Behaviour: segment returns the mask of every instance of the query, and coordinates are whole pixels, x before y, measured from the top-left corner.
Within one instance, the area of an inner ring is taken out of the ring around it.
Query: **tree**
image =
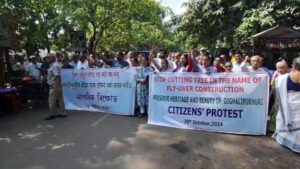
[[[135,31],[147,29],[152,26],[151,31],[155,32],[161,23],[164,12],[158,3],[152,0],[146,0],[142,1],[136,0],[122,0],[118,1],[102,0],[71,0],[63,2],[63,15],[69,18],[71,24],[73,25],[74,29],[82,30],[87,32],[88,46],[89,51],[95,51],[98,46],[100,49],[107,48],[114,48],[118,46],[123,46],[123,48],[128,48],[133,45],[131,43],[135,40],[134,35],[139,33]]]
[[[28,56],[36,52],[40,49],[47,48],[50,53],[51,43],[49,37],[52,32],[53,35],[53,29],[57,28],[52,26],[54,20],[58,15],[56,8],[55,8],[57,1],[47,1],[45,0],[33,1],[4,0],[4,4],[0,8],[0,14],[8,15],[12,15],[17,19],[18,25],[17,32],[19,36],[21,48],[24,48],[27,52]]]
[[[285,25],[293,27],[293,26],[300,25],[300,19],[299,15],[300,11],[300,1],[288,0],[283,0],[275,1],[267,0],[257,5],[257,8],[253,9],[246,10],[244,13],[244,17],[239,26],[236,28],[235,35],[237,42],[250,36],[260,32],[271,27],[278,25]]]
[[[60,50],[64,49],[69,50],[70,47],[69,36],[70,31],[79,30],[85,32],[89,51],[93,52],[99,49],[103,50],[108,49],[114,50],[119,49],[144,49],[152,45],[149,44],[159,45],[163,45],[165,32],[163,24],[163,19],[165,15],[165,9],[161,7],[159,3],[153,0],[120,0],[116,1],[106,0],[55,0],[51,1],[41,0],[22,1],[14,0],[3,0],[3,4],[0,8],[0,14],[10,14],[16,17],[19,23],[17,31],[19,35],[21,47],[25,49],[29,55],[34,53],[41,49],[47,48],[49,53],[51,48],[56,50]]]
[[[187,11],[182,18],[179,29],[186,32],[187,36],[186,39],[190,39],[197,44],[192,44],[194,48],[199,43],[210,48],[214,48],[217,42],[218,41],[223,42],[230,46],[232,45],[232,38],[234,34],[234,28],[238,25],[242,17],[243,13],[241,9],[237,7],[237,6],[240,1],[236,0],[229,1],[223,0],[214,1],[208,0],[196,1],[192,0],[187,3]]]
[[[189,42],[193,48],[199,44],[212,48],[218,45],[222,47],[227,47],[238,46],[239,41],[263,30],[278,24],[288,24],[292,26],[300,24],[299,14],[300,2],[293,0],[262,0],[264,1],[256,0],[234,0],[230,1],[224,0],[190,0],[187,4],[187,11],[182,17],[178,30],[182,32],[183,40]]]

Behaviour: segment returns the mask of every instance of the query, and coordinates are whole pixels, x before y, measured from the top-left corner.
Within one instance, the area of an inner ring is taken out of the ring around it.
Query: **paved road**
[[[70,112],[67,118],[48,121],[43,120],[48,110],[39,108],[34,110],[21,112],[0,117],[0,169],[232,169],[236,168],[241,169],[267,169],[300,168],[300,155],[282,147],[269,137],[249,136],[245,136],[176,129],[149,125],[146,124],[146,118],[126,117],[101,113],[79,112]]]

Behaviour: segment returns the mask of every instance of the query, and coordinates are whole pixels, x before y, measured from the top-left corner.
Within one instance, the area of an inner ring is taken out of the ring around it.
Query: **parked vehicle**
[[[23,104],[29,107],[35,107],[39,104],[41,93],[41,88],[40,83],[36,82],[36,80],[31,76],[23,76],[25,77],[16,78],[12,78],[11,81],[11,86],[16,88],[20,94],[22,101]]]

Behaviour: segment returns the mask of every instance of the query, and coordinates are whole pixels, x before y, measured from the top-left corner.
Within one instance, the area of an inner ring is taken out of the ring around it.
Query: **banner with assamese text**
[[[63,93],[65,106],[67,110],[80,110],[102,112],[124,115],[134,115],[134,105],[135,97],[136,81],[135,83],[136,70],[132,69],[115,69],[82,69],[84,70],[76,69],[63,69],[62,74]]]
[[[194,129],[218,132],[261,135],[266,134],[266,127],[268,107],[269,83],[269,78],[267,74],[248,74],[222,73],[209,75],[194,73],[154,73],[150,75],[149,114],[148,123],[156,125],[187,129]]]

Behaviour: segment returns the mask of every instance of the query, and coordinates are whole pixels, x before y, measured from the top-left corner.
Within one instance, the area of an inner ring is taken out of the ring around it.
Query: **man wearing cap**
[[[52,54],[48,57],[50,57],[50,67],[48,70],[48,83],[50,87],[49,94],[49,103],[50,115],[45,118],[45,120],[49,120],[54,119],[57,117],[67,117],[67,115],[64,109],[64,104],[62,91],[61,76],[61,69],[63,65],[62,62],[62,55],[58,53],[57,53],[55,59],[55,55]],[[59,105],[59,113],[57,110],[57,102]],[[56,62],[55,60],[56,58]]]
[[[203,47],[201,48],[200,49],[200,55],[207,55],[207,49]]]

